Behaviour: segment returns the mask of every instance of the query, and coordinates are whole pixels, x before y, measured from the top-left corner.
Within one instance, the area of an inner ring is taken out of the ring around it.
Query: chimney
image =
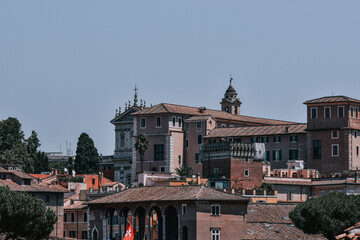
[[[199,110],[200,113],[204,113],[206,110],[206,108],[204,107],[200,107]]]
[[[197,184],[200,185],[201,183],[200,173],[197,173]]]
[[[355,183],[359,183],[359,173],[358,168],[356,168],[355,175]]]

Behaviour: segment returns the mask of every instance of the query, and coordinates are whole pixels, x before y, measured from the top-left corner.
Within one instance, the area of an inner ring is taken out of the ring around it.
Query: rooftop
[[[162,103],[152,107],[144,109],[132,114],[135,115],[141,115],[162,114],[173,113],[173,114],[196,115],[200,116],[203,115],[207,116],[211,116],[217,120],[221,119],[225,120],[229,120],[246,123],[261,124],[273,125],[284,124],[294,124],[294,122],[290,122],[286,121],[269,119],[262,118],[252,117],[241,115],[235,115],[222,111],[218,110],[206,109],[202,109],[200,112],[200,108],[180,105],[170,104],[166,103]]]
[[[345,96],[340,95],[338,96],[327,96],[310,100],[304,102],[304,104],[308,104],[325,103],[329,103],[346,102],[351,102],[360,103],[360,100],[359,100]]]
[[[10,180],[0,180],[0,187],[4,187],[7,186],[9,187],[11,191],[28,192],[58,192],[63,193],[68,192],[68,190],[58,185],[51,185],[47,186],[39,185],[19,185],[14,182]]]
[[[289,212],[295,208],[296,204],[248,204],[247,223],[247,235],[245,239],[298,239],[321,240],[325,240],[326,238],[320,235],[314,235],[306,234],[301,230],[295,227],[293,223],[289,217]]]
[[[157,186],[155,187],[150,187],[130,188],[121,192],[99,199],[89,202],[89,204],[119,203],[141,202],[156,201],[190,201],[188,200],[197,201],[205,200],[210,201],[235,201],[248,202],[249,200],[239,195],[230,194],[219,191],[208,187],[202,186]]]
[[[224,137],[229,137],[252,136],[256,136],[273,135],[306,133],[305,130],[308,124],[286,124],[284,125],[259,126],[244,127],[224,128],[215,128],[206,136],[203,138]]]

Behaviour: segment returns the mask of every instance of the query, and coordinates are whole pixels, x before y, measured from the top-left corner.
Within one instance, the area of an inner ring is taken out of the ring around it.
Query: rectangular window
[[[280,161],[281,159],[281,150],[273,150],[273,160],[276,161]]]
[[[189,140],[187,138],[185,141],[185,147],[188,148],[189,146]]]
[[[214,175],[217,176],[218,174],[218,168],[214,168]]]
[[[316,159],[321,159],[322,151],[321,140],[313,140],[313,158]]]
[[[200,158],[199,153],[196,153],[195,155],[195,159],[196,163],[199,163],[200,162]]]
[[[175,127],[176,125],[176,117],[172,117],[172,126]]]
[[[274,142],[274,143],[278,143],[281,142],[281,137],[279,136],[274,136],[274,140],[273,138]]]
[[[197,140],[198,144],[202,144],[202,135],[198,135],[198,136]]]
[[[292,160],[297,160],[298,158],[298,150],[296,149],[290,149],[289,152],[289,159]]]
[[[187,215],[187,204],[182,204],[182,215]]]
[[[71,213],[71,222],[75,222],[75,213]]]
[[[261,137],[261,142],[264,143],[268,143],[269,139],[268,137]]]
[[[297,135],[291,135],[290,138],[290,142],[297,142]]]
[[[212,228],[211,231],[211,240],[220,240],[220,229],[218,228]]]
[[[333,130],[332,133],[331,137],[332,135],[332,139],[336,139],[339,138],[339,131],[337,130]]]
[[[340,118],[344,117],[344,107],[343,106],[339,106],[338,109],[338,117]]]
[[[268,150],[265,151],[264,159],[265,161],[269,161],[270,159],[270,151]]]
[[[87,212],[84,212],[83,215],[83,222],[87,222]]]
[[[164,145],[162,144],[155,144],[154,147],[154,159],[155,161],[159,161],[164,160]]]
[[[312,119],[316,119],[317,117],[317,108],[311,108],[311,117]]]
[[[64,213],[64,222],[67,222],[67,213]]]
[[[337,144],[332,144],[332,156],[339,156],[339,145]]]
[[[165,167],[160,167],[160,172],[165,172]]]
[[[257,143],[258,141],[258,137],[251,137],[251,143]]]
[[[87,231],[82,231],[82,239],[87,239]]]
[[[64,239],[66,236],[66,231],[64,229],[63,234]]]
[[[75,234],[76,236],[75,232],[76,231],[69,231],[69,237],[71,238],[75,238],[76,237]]]
[[[351,113],[350,114],[352,118],[354,114],[354,109],[351,105],[350,110]]]
[[[359,108],[357,106],[355,109],[355,117],[358,118],[359,114]]]
[[[220,205],[218,204],[214,205],[211,205],[211,215],[214,216],[219,216],[220,214]]]
[[[245,177],[249,177],[249,170],[247,169],[244,170],[244,175]]]
[[[198,132],[202,130],[202,122],[197,122],[196,125],[196,131]]]
[[[356,146],[356,155],[359,156],[359,146]]]
[[[245,159],[245,163],[248,164],[249,162],[249,158],[247,156]]]
[[[181,127],[182,127],[182,118],[180,116],[178,119],[178,126]]]
[[[330,118],[331,116],[331,111],[330,107],[325,107],[324,110],[324,114],[325,118]]]
[[[161,128],[162,124],[162,117],[156,117],[156,128]]]
[[[145,127],[146,129],[146,118],[141,118],[140,121],[140,128],[144,129]]]

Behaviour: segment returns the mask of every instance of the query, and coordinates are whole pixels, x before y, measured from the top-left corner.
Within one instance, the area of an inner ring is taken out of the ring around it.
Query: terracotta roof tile
[[[28,174],[31,176],[37,179],[41,179],[39,178],[44,179],[49,177],[52,175],[46,174]]]
[[[247,236],[243,239],[305,239],[323,240],[327,239],[320,235],[314,235],[306,234],[301,230],[295,227],[289,217],[289,212],[295,208],[296,204],[248,204],[247,223]]]
[[[64,207],[64,210],[77,210],[89,208],[88,207],[86,203],[86,201],[75,201],[75,203]]]
[[[222,111],[218,110],[206,109],[204,111],[200,112],[199,108],[187,106],[164,103],[162,103],[152,107],[144,109],[132,114],[135,115],[142,115],[163,114],[170,113],[188,115],[203,115],[208,116],[210,115],[217,120],[229,120],[246,123],[261,124],[275,125],[280,124],[294,124],[294,122],[285,121],[253,117],[246,116],[242,115],[236,115],[232,114]]]
[[[328,103],[345,102],[351,102],[360,103],[360,100],[359,100],[345,96],[326,96],[324,97],[318,98],[306,101],[304,104],[309,104],[324,103]]]
[[[150,187],[130,188],[121,192],[99,199],[89,202],[89,204],[117,203],[124,202],[135,202],[158,201],[182,201],[190,200],[197,201],[195,200],[234,201],[239,201],[248,202],[249,200],[239,195],[230,194],[219,191],[208,187],[202,186],[158,186],[154,187]]]
[[[7,172],[10,172],[19,177],[23,179],[31,179],[31,180],[35,179],[35,178],[26,173],[20,171],[12,170]]]
[[[0,186],[4,187],[5,186],[9,186],[10,190],[14,191],[27,192],[60,192],[64,193],[69,191],[68,190],[58,185],[43,186],[41,185],[19,185],[14,182],[10,180],[0,180]]]
[[[286,125],[282,125],[260,126],[245,127],[223,128],[216,128],[209,132],[209,134],[203,138],[224,137],[229,137],[252,136],[259,136],[270,135],[293,134],[297,134],[306,133],[305,130],[308,124],[287,124]]]

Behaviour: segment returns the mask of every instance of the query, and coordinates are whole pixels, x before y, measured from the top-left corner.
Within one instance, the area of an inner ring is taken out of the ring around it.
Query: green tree
[[[94,141],[90,138],[88,134],[84,133],[82,133],[79,138],[78,140],[76,153],[75,164],[74,166],[76,173],[84,174],[85,173],[97,173],[99,170],[99,157],[96,147],[95,149]]]
[[[6,150],[11,150],[14,146],[23,142],[24,138],[24,134],[22,130],[21,129],[21,123],[15,118],[9,117],[9,118],[0,122],[0,153],[2,153]]]
[[[136,150],[140,155],[141,165],[141,172],[143,172],[143,168],[144,156],[145,151],[148,150],[149,144],[148,138],[144,133],[140,133],[136,138],[136,142],[135,142],[134,146]]]
[[[0,233],[4,233],[7,239],[23,237],[31,240],[47,238],[53,229],[57,219],[56,214],[51,209],[47,209],[43,201],[28,194],[23,192],[16,192],[10,191],[8,187],[0,187]]]
[[[14,152],[13,149],[9,149],[11,150],[6,150],[1,154],[0,155],[0,160],[1,160],[0,162],[4,164],[8,164],[12,162],[13,162],[16,157]]]
[[[34,160],[28,152],[26,144],[23,141],[22,143],[16,144],[12,149],[12,150],[14,153],[15,157],[12,162],[13,163],[19,165],[22,170],[29,173],[33,173],[34,171]]]
[[[49,165],[49,159],[46,153],[41,151],[39,151],[35,154],[34,159],[34,173],[48,172],[50,170]]]
[[[325,195],[317,198],[308,199],[307,201],[296,206],[293,211],[289,215],[296,227],[302,229],[305,233],[314,234],[322,234],[329,239],[335,239],[335,236],[343,232],[347,228],[357,223],[360,219],[360,196],[354,195],[347,195],[344,193],[329,193]]]
[[[69,173],[71,176],[73,169],[74,171],[74,161],[72,157],[69,157],[68,160],[67,167],[68,171],[68,175]]]
[[[186,164],[184,164],[179,167],[175,169],[176,172],[178,176],[183,177],[181,178],[191,177],[194,173],[193,168]]]

